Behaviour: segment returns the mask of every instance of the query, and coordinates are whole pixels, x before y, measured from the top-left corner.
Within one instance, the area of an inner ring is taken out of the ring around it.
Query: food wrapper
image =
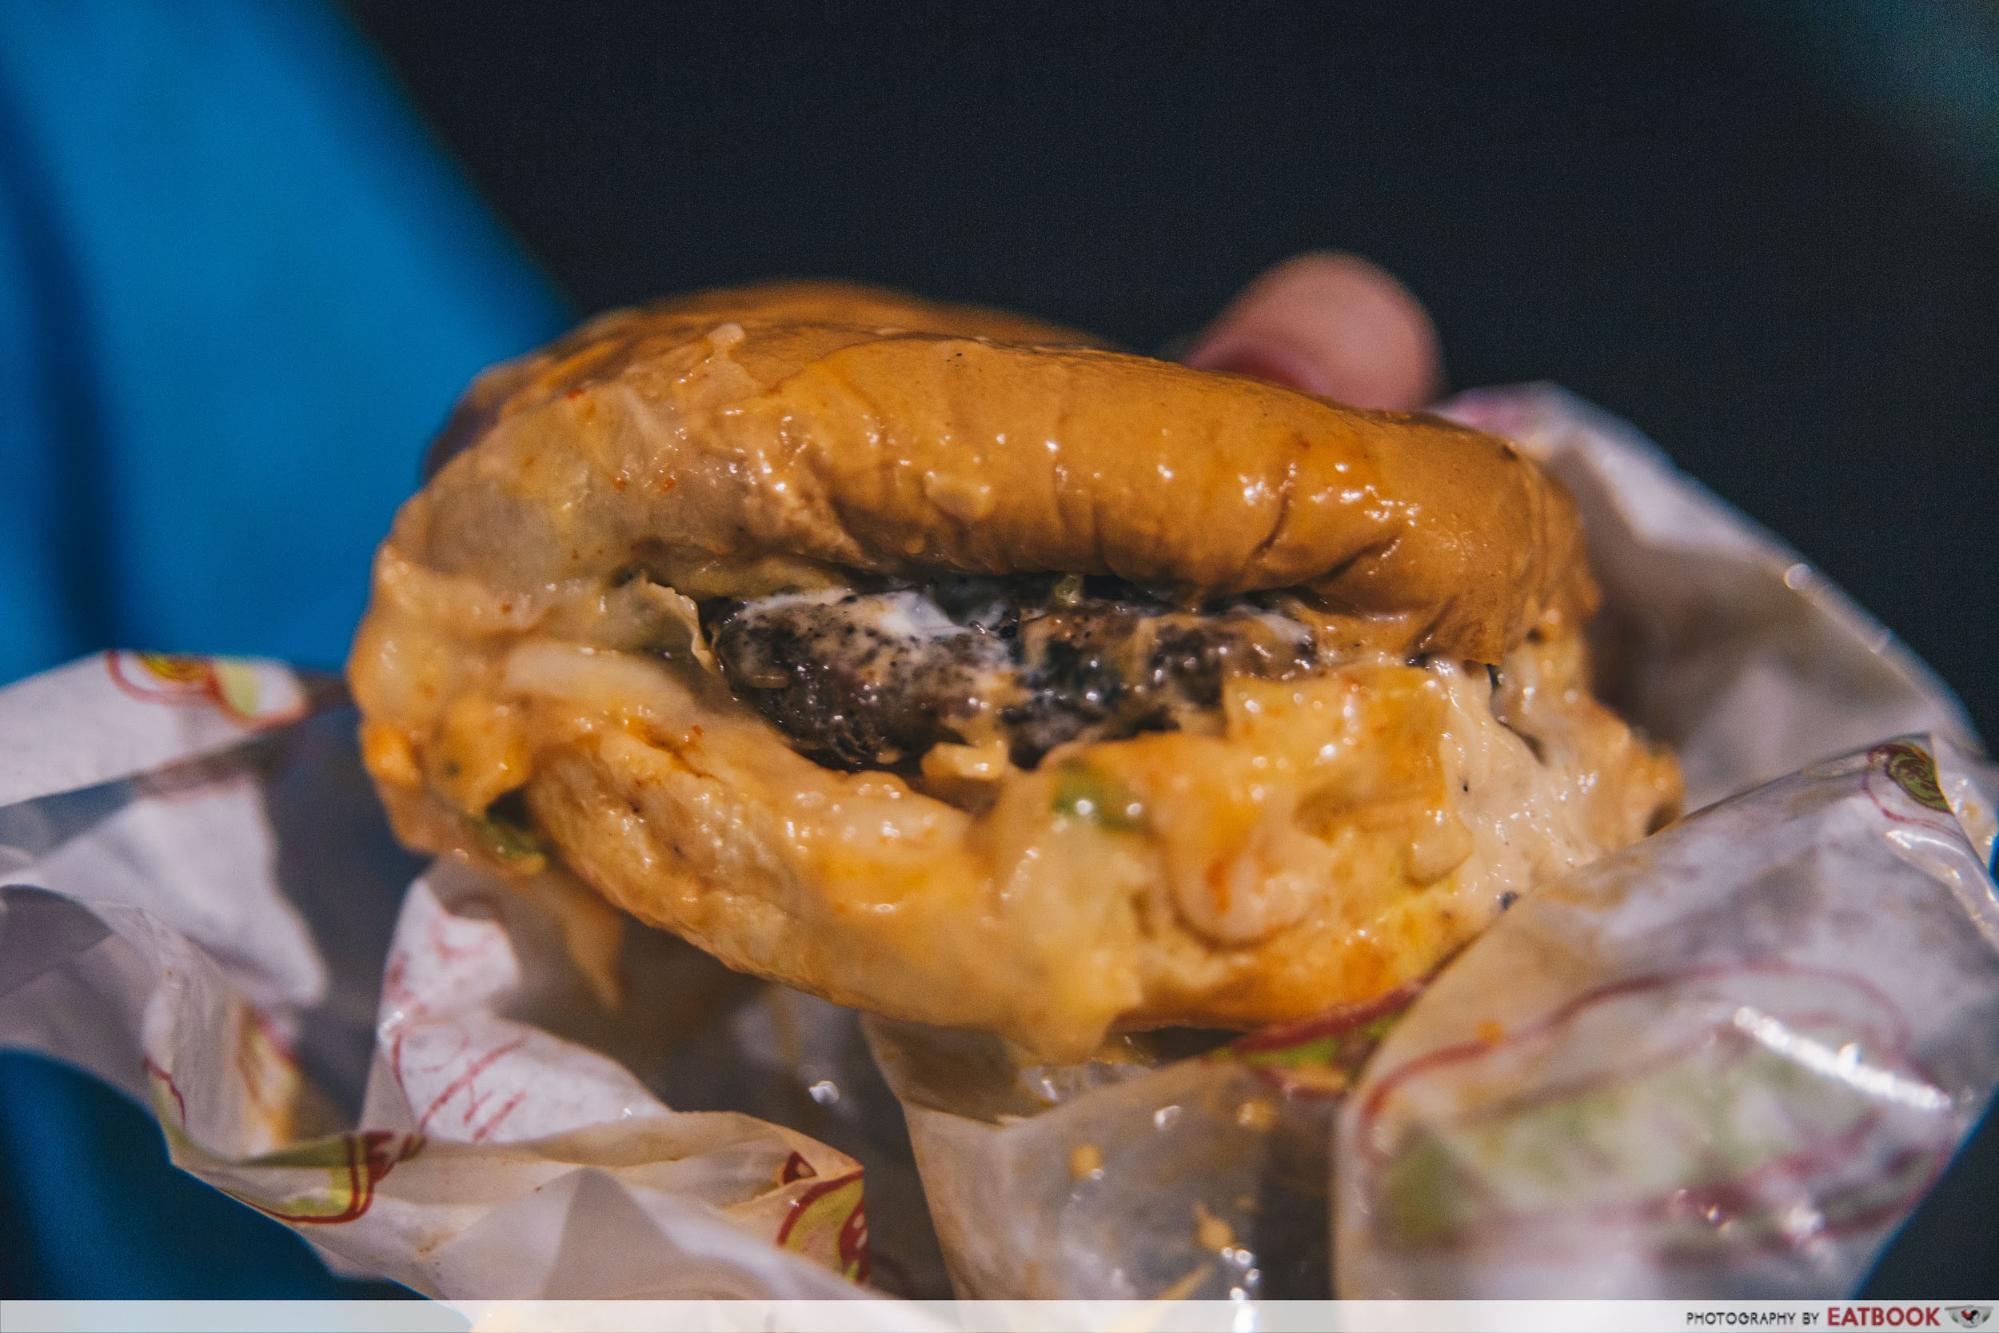
[[[1527,896],[1426,986],[1264,1033],[1132,1035],[1069,1069],[1025,1066],[994,1038],[869,1020],[735,974],[662,934],[618,924],[551,878],[510,888],[455,863],[423,867],[394,846],[362,773],[338,682],[274,664],[116,652],[0,691],[0,1038],[90,1069],[150,1107],[178,1165],[300,1232],[333,1264],[445,1297],[1159,1296],[1786,1295],[1844,1291],[1941,1169],[1999,1080],[1999,914],[1988,875],[1995,780],[1951,697],[1890,636],[1779,544],[1681,476],[1625,428],[1552,389],[1470,394],[1447,410],[1513,436],[1548,460],[1578,497],[1608,598],[1601,643],[1610,698],[1683,756],[1695,818]]]
[[[158,1119],[176,1164],[305,1236],[340,1270],[390,1277],[426,1294],[472,1298],[858,1297],[871,1260],[861,1172],[877,1126],[898,1137],[893,1103],[870,1106],[852,1074],[872,1075],[848,1013],[738,976],[668,936],[637,929],[608,935],[625,988],[613,996],[587,961],[605,945],[603,912],[499,883],[453,863],[424,867],[393,844],[354,747],[355,717],[337,683],[272,664],[117,652],[68,666],[0,693],[0,729],[9,739],[0,799],[0,1044],[33,1048],[80,1065],[140,1099]],[[871,1182],[915,1222],[915,1277],[934,1267],[914,1180],[887,1160]]]

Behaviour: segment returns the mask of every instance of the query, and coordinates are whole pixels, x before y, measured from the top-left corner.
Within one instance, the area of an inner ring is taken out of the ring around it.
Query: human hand
[[[1421,303],[1389,274],[1355,255],[1316,251],[1286,260],[1254,279],[1195,341],[1182,359],[1195,367],[1250,375],[1361,407],[1414,411],[1432,401],[1443,383],[1437,333]]]

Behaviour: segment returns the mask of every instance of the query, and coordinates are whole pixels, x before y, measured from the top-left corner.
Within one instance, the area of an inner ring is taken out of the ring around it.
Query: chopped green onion
[[[535,833],[522,825],[505,818],[493,816],[490,809],[485,816],[464,816],[465,822],[480,850],[497,860],[507,863],[527,873],[534,873],[542,869],[546,861],[546,849]]]
[[[1053,808],[1057,813],[1089,821],[1107,830],[1118,832],[1138,831],[1144,827],[1141,807],[1135,792],[1080,760],[1069,760],[1057,769]]]

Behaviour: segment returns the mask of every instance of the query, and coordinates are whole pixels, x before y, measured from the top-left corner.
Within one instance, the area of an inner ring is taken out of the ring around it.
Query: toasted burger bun
[[[837,285],[791,285],[706,294],[607,317],[475,384],[447,433],[460,451],[396,519],[350,666],[369,764],[405,840],[516,872],[572,873],[639,918],[678,932],[733,966],[901,1018],[995,1029],[1047,1057],[1081,1056],[1113,1025],[1261,1024],[1376,995],[1428,970],[1536,879],[1639,837],[1678,800],[1675,767],[1589,697],[1578,626],[1595,600],[1571,503],[1508,442],[1431,418],[1358,411],[1253,381],[1124,355],[1032,320]]]

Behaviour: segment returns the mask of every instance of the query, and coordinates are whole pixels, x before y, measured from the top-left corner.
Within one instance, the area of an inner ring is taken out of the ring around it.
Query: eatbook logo
[[[1985,1305],[1962,1305],[1947,1308],[1947,1312],[1952,1321],[1960,1328],[1973,1329],[1984,1326],[1990,1319],[1993,1307]]]

